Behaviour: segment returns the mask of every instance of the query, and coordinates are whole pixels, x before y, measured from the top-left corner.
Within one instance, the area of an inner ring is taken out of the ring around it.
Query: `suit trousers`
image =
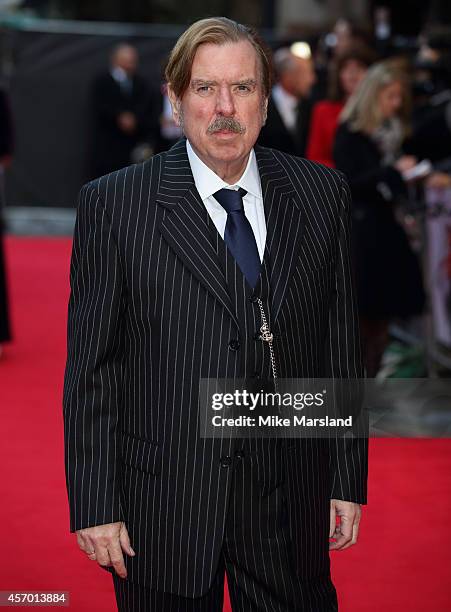
[[[197,598],[187,598],[137,585],[113,575],[114,588],[119,612],[221,612],[223,608],[224,574],[227,573],[227,582],[233,612],[335,612],[338,608],[335,589],[329,579],[319,584],[303,582],[296,573],[289,535],[287,506],[284,483],[262,498],[252,465],[252,460],[244,447],[243,452],[236,454],[230,467],[233,471],[233,477],[221,557],[213,583],[206,594]]]

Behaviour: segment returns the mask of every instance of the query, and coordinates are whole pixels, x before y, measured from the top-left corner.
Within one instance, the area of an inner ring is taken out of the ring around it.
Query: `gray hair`
[[[275,74],[278,80],[282,74],[290,71],[296,67],[295,57],[293,55],[291,51],[288,47],[283,47],[276,50],[273,55],[273,62]]]

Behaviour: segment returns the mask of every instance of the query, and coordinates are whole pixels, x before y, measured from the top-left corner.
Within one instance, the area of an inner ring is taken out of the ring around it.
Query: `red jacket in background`
[[[335,167],[333,156],[333,148],[338,121],[338,117],[344,105],[343,102],[324,100],[315,104],[312,113],[311,123],[308,141],[306,151],[306,157],[311,160],[318,162],[330,167]]]

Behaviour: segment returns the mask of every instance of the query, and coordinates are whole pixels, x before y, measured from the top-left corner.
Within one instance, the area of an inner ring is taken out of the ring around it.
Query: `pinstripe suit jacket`
[[[243,378],[252,364],[250,332],[240,321],[215,248],[209,216],[196,190],[183,139],[168,152],[86,184],[80,192],[71,263],[67,361],[63,402],[64,408],[66,471],[72,531],[124,519],[138,555],[125,559],[130,580],[189,597],[205,594],[212,582],[219,558],[232,472],[221,464],[221,457],[233,455],[237,440],[198,437],[198,386],[200,377]],[[353,295],[348,247],[350,215],[348,189],[342,175],[334,170],[266,148],[256,147],[268,233],[266,248],[271,326],[276,336],[275,347],[280,377],[362,377],[356,309]],[[281,447],[265,441],[254,448],[254,463],[263,496],[284,478],[287,492],[290,530],[299,576],[310,580],[329,573],[327,539],[330,497],[366,503],[366,443],[360,440],[329,444],[324,441],[298,440]],[[230,346],[231,338],[241,341]]]

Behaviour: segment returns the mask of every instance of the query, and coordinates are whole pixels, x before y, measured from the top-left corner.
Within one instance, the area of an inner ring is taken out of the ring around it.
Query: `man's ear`
[[[167,93],[171,104],[173,116],[175,123],[180,127],[180,100],[175,94],[170,84],[168,82],[167,89]]]

